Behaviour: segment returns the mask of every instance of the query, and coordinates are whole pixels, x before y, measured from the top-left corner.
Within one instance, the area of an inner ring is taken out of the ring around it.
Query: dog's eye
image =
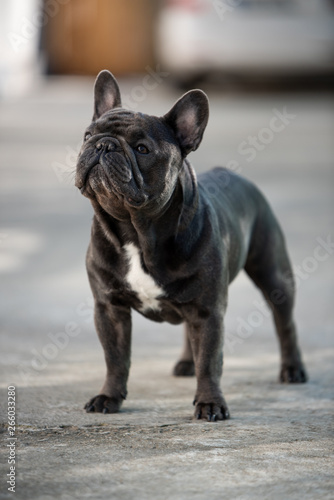
[[[135,149],[138,153],[143,154],[148,154],[149,152],[148,148],[142,144],[139,144]]]
[[[84,141],[86,141],[92,137],[92,134],[89,132],[87,132],[84,137]]]

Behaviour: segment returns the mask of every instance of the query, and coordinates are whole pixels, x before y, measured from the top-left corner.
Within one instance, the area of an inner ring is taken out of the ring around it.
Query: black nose
[[[104,150],[105,152],[108,151],[115,151],[117,147],[116,141],[111,138],[101,138],[96,144],[95,148],[101,151]]]

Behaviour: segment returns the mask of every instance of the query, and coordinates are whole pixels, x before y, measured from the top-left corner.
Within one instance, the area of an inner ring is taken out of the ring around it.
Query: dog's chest
[[[136,293],[142,304],[139,311],[144,312],[149,310],[158,311],[160,310],[160,305],[159,298],[164,297],[164,290],[159,286],[157,284],[151,276],[143,270],[141,263],[140,254],[138,249],[134,244],[130,243],[125,245],[124,248],[129,267],[128,271],[125,278],[128,285],[131,290]]]

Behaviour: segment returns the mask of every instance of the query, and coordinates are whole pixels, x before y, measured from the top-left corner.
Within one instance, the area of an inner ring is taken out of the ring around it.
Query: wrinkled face
[[[85,196],[96,202],[109,214],[120,219],[127,218],[132,210],[142,210],[151,215],[159,215],[170,199],[176,187],[184,159],[189,152],[195,150],[200,143],[208,118],[208,101],[206,95],[200,90],[190,91],[177,101],[170,111],[160,118],[122,109],[119,87],[115,79],[109,71],[104,70],[97,77],[94,90],[95,96],[93,121],[86,131],[77,164],[75,184]]]
[[[95,121],[87,128],[84,141],[77,164],[76,184],[84,195],[90,198],[94,198],[110,213],[115,209],[131,207],[138,209],[148,205],[155,210],[159,207],[163,208],[168,201],[174,189],[182,162],[181,152],[174,139],[172,131],[161,119],[117,108],[109,111]]]

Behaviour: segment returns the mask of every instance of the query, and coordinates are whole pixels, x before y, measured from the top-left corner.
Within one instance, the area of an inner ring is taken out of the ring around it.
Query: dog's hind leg
[[[261,234],[254,234],[245,270],[253,281],[261,290],[268,304],[272,310],[281,352],[281,362],[280,381],[288,383],[302,383],[307,381],[307,375],[301,357],[293,315],[295,290],[292,270],[287,252],[283,235],[279,226],[272,213],[265,226],[261,223]]]
[[[193,355],[190,341],[188,329],[189,329],[187,322],[184,327],[185,328],[184,335],[184,345],[183,350],[181,356],[179,360],[174,367],[173,372],[173,376],[194,376],[195,372],[195,368],[193,359]]]

